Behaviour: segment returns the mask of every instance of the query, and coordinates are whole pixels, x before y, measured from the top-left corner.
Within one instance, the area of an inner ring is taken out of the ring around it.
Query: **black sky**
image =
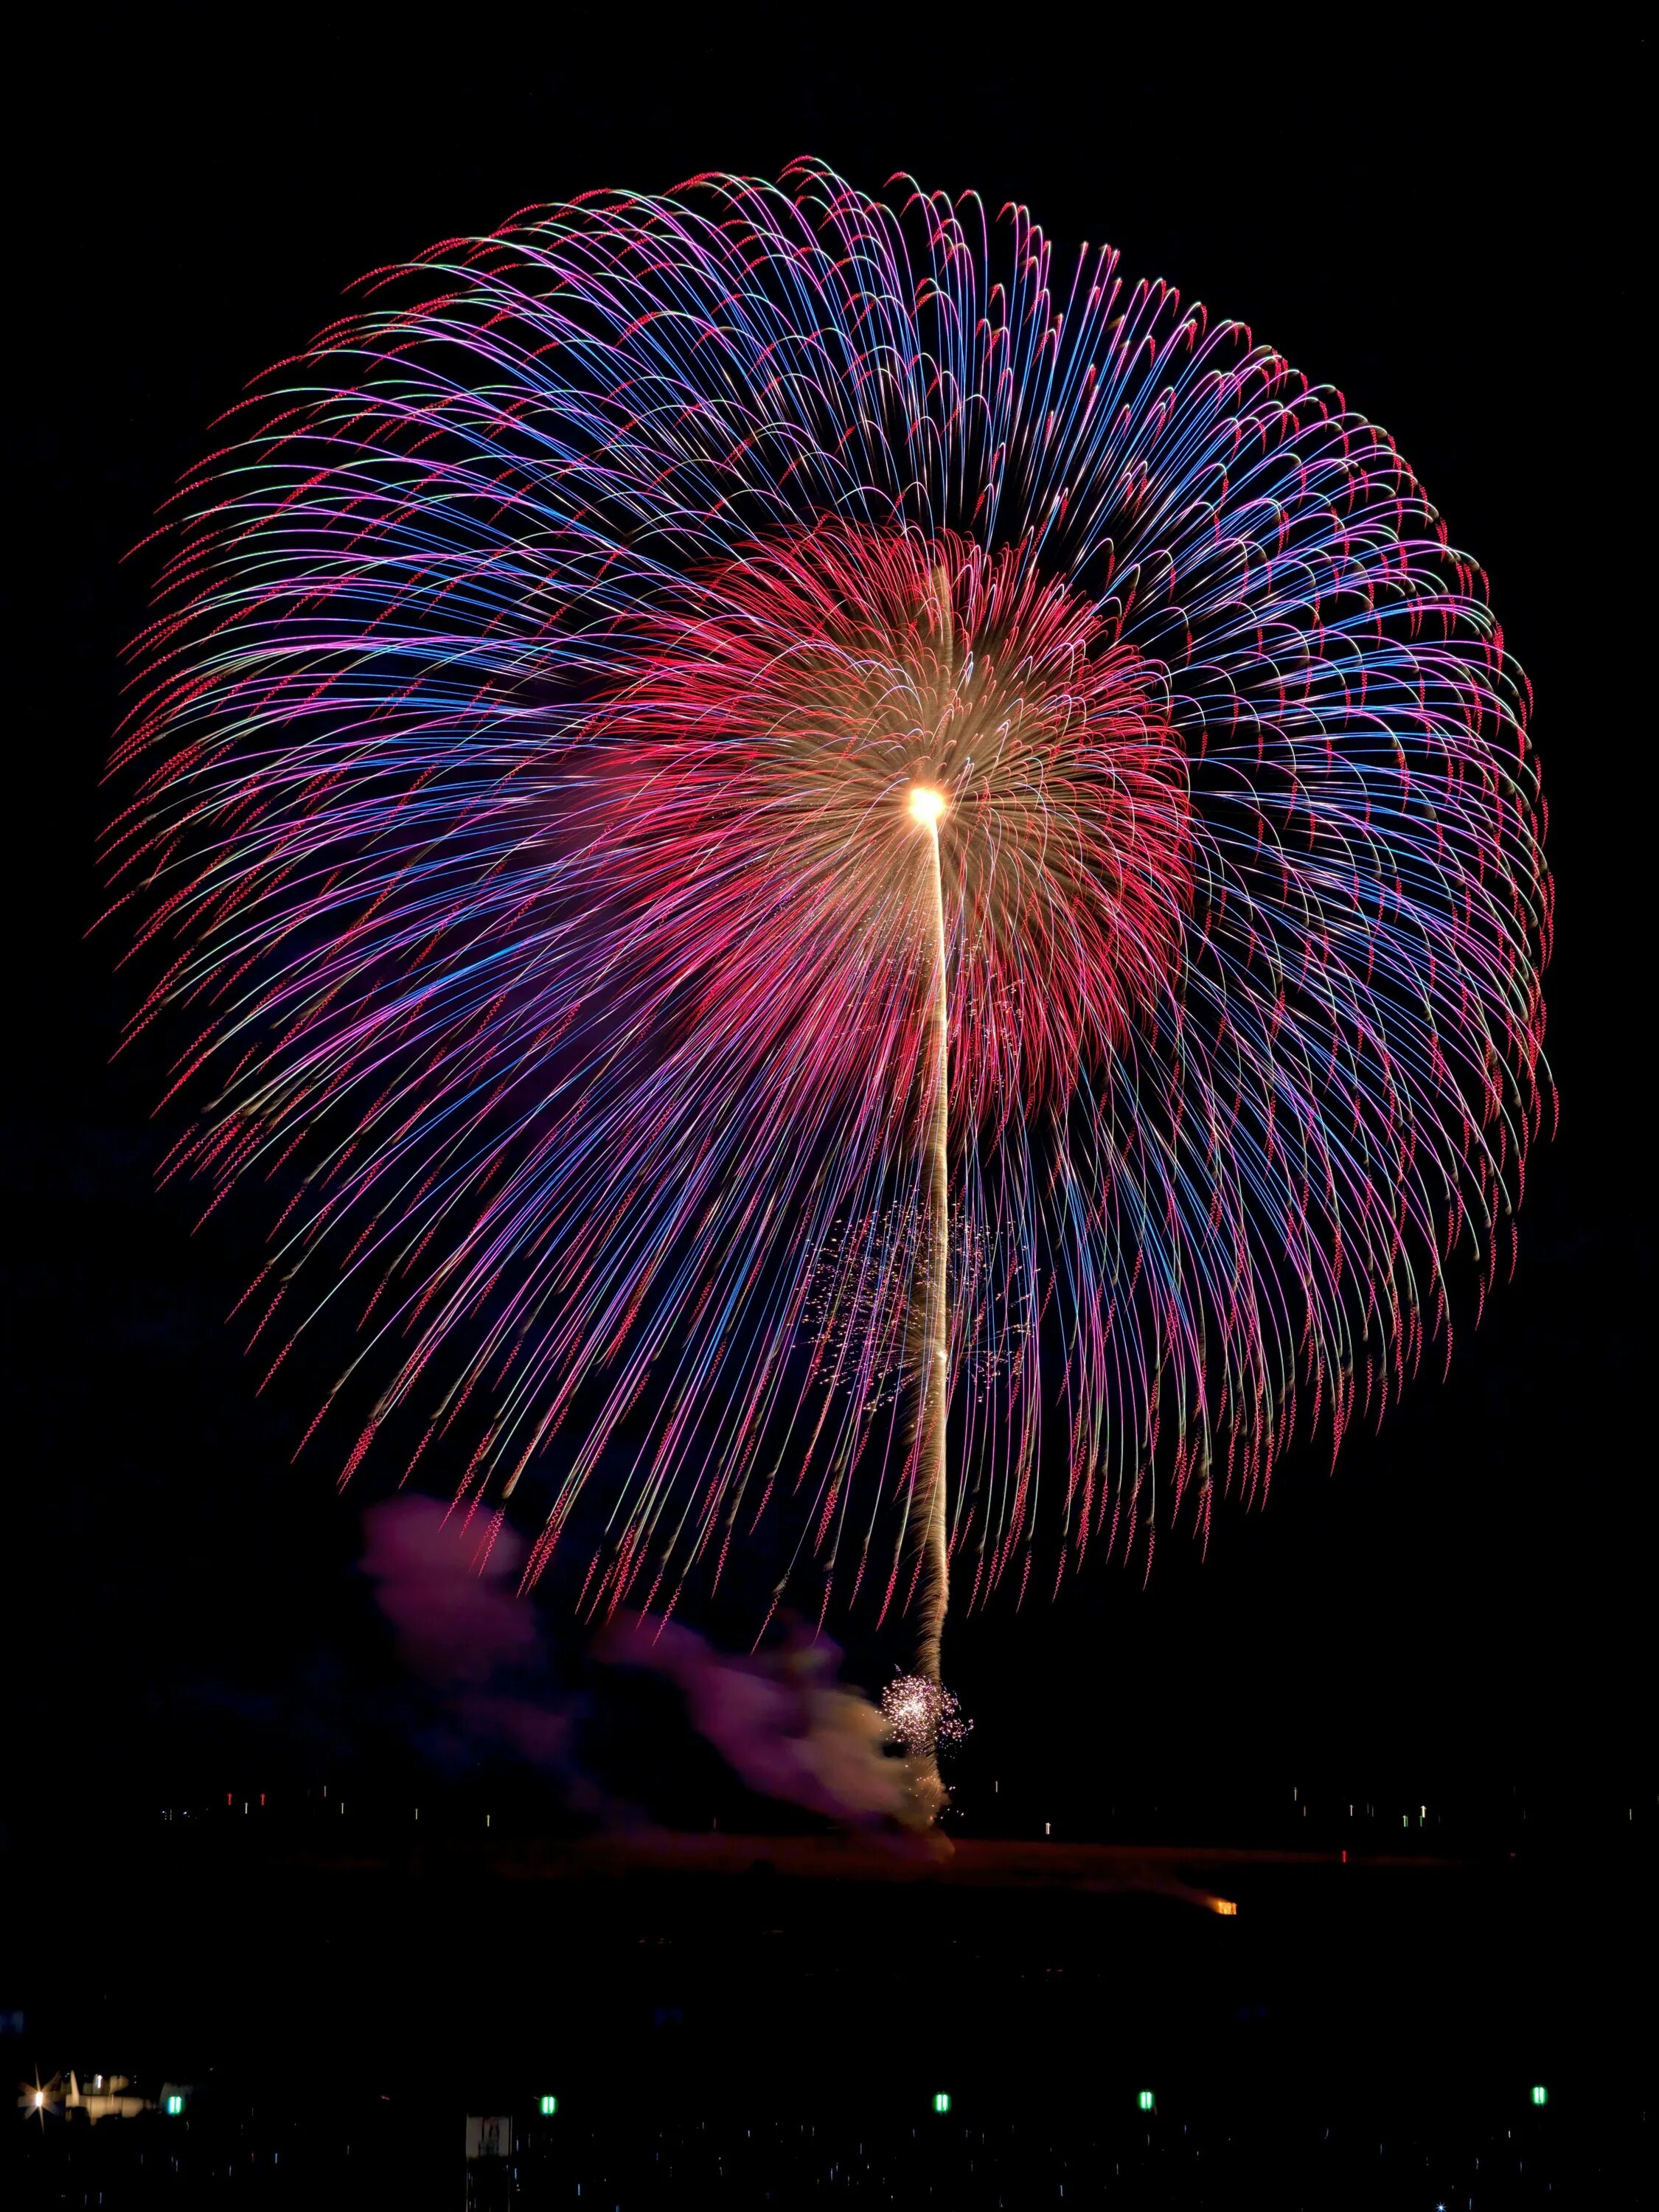
[[[111,940],[83,938],[99,902],[91,856],[123,639],[143,610],[145,556],[121,562],[214,416],[268,361],[302,345],[361,271],[590,185],[664,186],[708,167],[769,171],[811,151],[872,189],[894,171],[1029,204],[1061,246],[1100,240],[1254,329],[1392,431],[1464,546],[1484,562],[1510,643],[1534,680],[1560,919],[1547,1035],[1563,1121],[1530,1172],[1516,1278],[1458,1346],[1449,1386],[1426,1385],[1334,1474],[1293,1459],[1262,1513],[1224,1512],[1201,1567],[1184,1536],[1164,1543],[1149,1586],[1113,1565],[1061,1600],[957,1632],[951,1668],[1003,1771],[1084,1768],[1156,1792],[1200,1776],[1618,1799],[1655,1781],[1643,1680],[1650,1650],[1649,922],[1654,870],[1645,847],[1652,582],[1644,537],[1650,274],[1632,206],[1643,47],[1583,37],[1522,48],[1427,33],[1323,45],[1299,18],[1217,53],[1195,25],[1160,48],[1034,17],[1006,50],[962,27],[928,41],[798,31],[787,48],[722,33],[657,49],[641,24],[615,39],[521,30],[482,13],[429,49],[284,16],[231,52],[198,34],[76,29],[27,50],[12,99],[10,221],[11,822],[10,1340],[4,1566],[14,1705],[86,1719],[15,1734],[0,1810],[70,1786],[132,1793],[224,1763],[245,1721],[305,1766],[349,1755],[358,1708],[386,1673],[379,1631],[351,1568],[358,1530],[325,1464],[288,1466],[299,1404],[261,1400],[222,1317],[252,1271],[252,1228],[189,1237],[185,1209],[154,1196],[153,1067],[106,1065],[125,1000]]]

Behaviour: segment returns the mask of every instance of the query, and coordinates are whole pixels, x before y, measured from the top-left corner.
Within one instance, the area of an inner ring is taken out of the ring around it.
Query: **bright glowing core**
[[[947,802],[944,793],[930,787],[917,785],[911,787],[908,797],[909,808],[913,817],[919,823],[931,828],[935,826],[946,810]]]

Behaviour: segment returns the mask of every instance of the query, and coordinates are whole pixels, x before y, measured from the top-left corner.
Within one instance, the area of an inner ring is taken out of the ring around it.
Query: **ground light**
[[[936,2114],[945,2115],[949,2113],[951,2108],[951,2097],[946,2093],[936,2093],[933,2099],[933,2108]]]

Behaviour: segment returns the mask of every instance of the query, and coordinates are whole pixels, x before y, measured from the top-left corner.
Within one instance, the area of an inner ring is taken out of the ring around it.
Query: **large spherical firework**
[[[1441,1269],[1459,1241],[1507,1261],[1511,1200],[1537,1120],[1548,896],[1524,684],[1465,559],[1387,436],[1229,323],[1087,249],[1061,281],[1030,219],[900,187],[883,204],[805,164],[775,184],[707,178],[665,199],[604,196],[536,213],[373,282],[362,307],[261,383],[181,493],[119,759],[131,793],[109,849],[141,936],[171,947],[139,1020],[169,1003],[194,1015],[177,1081],[198,1113],[171,1163],[211,1186],[268,1182],[278,1218],[253,1334],[277,1360],[301,1328],[362,1332],[331,1407],[347,1474],[371,1449],[445,1469],[470,1510],[533,1500],[533,1576],[563,1557],[587,1609],[715,1587],[760,1525],[790,1532],[780,1595],[925,1612],[933,1627],[918,1672],[934,1680],[946,1551],[970,1601],[1148,1532],[1186,1498],[1205,1527],[1218,1487],[1258,1496],[1289,1437],[1376,1412],[1446,1320]]]

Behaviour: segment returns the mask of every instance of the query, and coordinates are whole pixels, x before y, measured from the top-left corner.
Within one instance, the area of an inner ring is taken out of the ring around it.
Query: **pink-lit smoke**
[[[505,1530],[490,1547],[434,1499],[404,1496],[366,1512],[363,1563],[405,1664],[440,1694],[447,1719],[478,1744],[508,1752],[562,1778],[583,1809],[599,1809],[597,1794],[576,1763],[570,1705],[554,1683],[534,1606],[515,1595],[525,1548]],[[878,1708],[836,1678],[840,1650],[825,1638],[797,1638],[775,1652],[740,1659],[720,1654],[695,1631],[645,1614],[627,1614],[616,1620],[595,1642],[592,1656],[608,1666],[651,1671],[680,1690],[690,1723],[747,1788],[847,1825],[926,1824],[907,1762],[884,1754],[890,1730]]]
[[[883,1754],[889,1730],[880,1710],[836,1679],[839,1650],[826,1639],[799,1638],[775,1654],[741,1660],[721,1655],[692,1630],[642,1614],[622,1616],[601,1638],[595,1653],[608,1662],[656,1670],[681,1689],[692,1724],[749,1788],[842,1821],[865,1823],[887,1819],[921,1824],[906,1765]]]

